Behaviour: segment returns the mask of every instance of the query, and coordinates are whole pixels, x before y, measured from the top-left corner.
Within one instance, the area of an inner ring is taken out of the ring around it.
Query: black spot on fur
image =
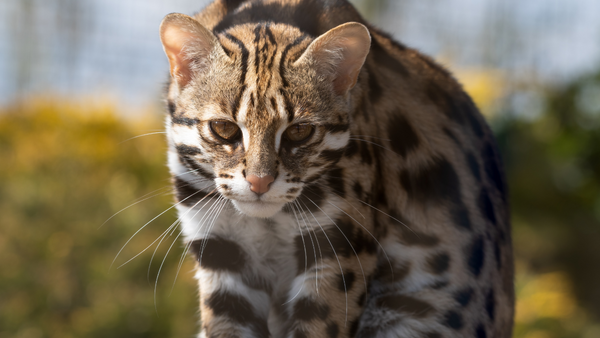
[[[471,153],[470,152],[466,154],[466,159],[468,166],[476,180],[479,182],[481,181],[480,167],[476,157]]]
[[[186,206],[191,207],[197,204],[197,203],[208,195],[207,193],[201,190],[195,188],[192,184],[177,177],[172,180],[175,188],[176,196],[177,201],[181,203]]]
[[[426,302],[422,300],[408,296],[396,294],[397,295],[393,295],[382,297],[377,299],[377,305],[381,307],[387,308],[399,312],[408,313],[418,318],[422,318],[426,316],[435,310],[433,306]]]
[[[456,330],[460,330],[463,326],[463,318],[461,314],[453,310],[452,310],[448,312],[447,312],[444,317],[444,324],[449,327]]]
[[[496,225],[497,221],[495,212],[494,207],[486,189],[484,187],[480,193],[478,202],[479,208],[483,216],[488,220],[494,225]]]
[[[449,268],[450,262],[450,256],[446,253],[441,253],[430,257],[427,261],[429,269],[432,273],[437,274],[441,274],[445,272]]]
[[[370,165],[372,164],[373,160],[369,145],[363,143],[360,148],[360,155],[363,163]]]
[[[485,253],[484,248],[484,239],[480,236],[475,239],[470,246],[467,252],[467,257],[468,261],[467,261],[469,269],[476,277],[480,275],[482,269],[484,264]]]
[[[457,227],[469,230],[472,228],[470,219],[468,211],[464,205],[460,204],[461,205],[455,205],[451,210],[451,217],[454,225],[458,226]]]
[[[311,300],[307,298],[300,298],[294,305],[293,315],[296,320],[303,321],[310,321],[316,319],[322,319],[327,317],[330,310],[328,305],[319,303],[315,301]]]
[[[439,201],[446,200],[456,203],[462,204],[462,200],[460,190],[460,180],[453,167],[446,159],[440,158],[436,158],[433,163],[415,173],[410,173],[406,170],[403,170],[400,175],[400,180],[410,197],[418,202],[424,203],[428,201],[435,200]]]
[[[353,190],[356,195],[357,198],[360,199],[362,198],[363,190],[362,186],[359,182],[355,182],[355,183],[353,186]]]
[[[405,158],[406,155],[418,147],[420,142],[417,134],[407,119],[398,112],[397,111],[390,119],[388,123],[388,136],[390,139],[390,143],[393,150],[400,155]]]
[[[192,242],[192,251],[203,268],[218,271],[240,272],[245,266],[247,259],[246,255],[242,248],[237,243],[221,237],[212,237],[210,238],[197,240]]]
[[[454,295],[454,299],[463,307],[467,306],[471,300],[474,292],[472,288],[468,288],[458,292]]]
[[[343,292],[346,292],[352,289],[354,283],[356,278],[355,274],[352,272],[348,272],[343,274],[343,278],[341,274],[338,275],[339,277],[338,289]]]
[[[303,209],[308,208],[311,212],[315,212],[319,211],[322,203],[325,197],[325,192],[321,188],[316,185],[308,185],[304,187],[304,188],[301,194],[297,199],[302,207]],[[294,182],[294,178],[290,181]]]
[[[491,143],[487,143],[482,151],[482,155],[484,160],[484,168],[488,178],[490,179],[496,188],[501,194],[503,200],[506,200],[506,187],[505,183],[504,178],[500,170],[500,165],[498,162],[498,158]]]
[[[302,273],[306,270],[310,269],[317,262],[321,263],[321,259],[325,260],[330,259],[335,259],[336,255],[339,257],[349,257],[354,254],[352,248],[359,244],[353,242],[353,232],[354,228],[351,223],[341,222],[336,222],[337,226],[325,230],[321,229],[297,235],[294,241],[295,245],[295,255],[298,263],[297,270],[298,274]]]
[[[350,139],[346,147],[344,155],[347,157],[351,157],[355,155],[358,151],[359,150],[358,148],[357,141]]]
[[[334,164],[338,162],[344,154],[345,152],[345,148],[341,148],[343,149],[333,150],[325,150],[321,152],[318,158],[320,160],[322,160],[330,163],[327,164]]]
[[[346,192],[343,177],[343,169],[339,168],[335,168],[329,171],[327,175],[327,182],[329,186],[333,191],[336,194],[342,198],[345,198]]]
[[[491,288],[486,297],[485,306],[488,315],[491,320],[494,321],[495,317],[495,301],[494,290],[492,289]]]
[[[329,323],[326,328],[327,336],[330,338],[337,338],[339,334],[339,326],[335,323]]]
[[[255,310],[247,299],[242,296],[230,293],[226,291],[220,291],[212,293],[204,303],[210,308],[211,308],[215,316],[224,316],[237,323],[251,326],[256,331],[259,336],[265,337],[269,336],[266,320],[260,318],[255,315]]]
[[[477,328],[476,329],[476,338],[487,338],[487,335],[484,327],[483,324],[479,324]]]
[[[357,318],[351,322],[349,330],[349,336],[350,338],[354,338],[355,337],[359,327],[360,319],[361,318]]]
[[[367,297],[366,292],[363,292],[357,299],[357,305],[362,308],[364,305]]]

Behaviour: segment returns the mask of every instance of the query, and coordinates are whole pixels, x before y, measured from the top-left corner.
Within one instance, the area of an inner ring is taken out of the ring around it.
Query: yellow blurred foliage
[[[462,84],[465,90],[473,99],[476,104],[484,115],[489,118],[495,114],[498,101],[504,94],[506,83],[503,74],[500,70],[490,69],[478,69],[460,68],[454,71],[457,78]]]
[[[576,308],[576,306],[568,278],[565,274],[558,272],[553,272],[532,277],[526,281],[524,285],[518,292],[518,299],[516,309],[516,322],[525,323],[529,323],[538,319],[543,318],[566,319],[573,315]]]

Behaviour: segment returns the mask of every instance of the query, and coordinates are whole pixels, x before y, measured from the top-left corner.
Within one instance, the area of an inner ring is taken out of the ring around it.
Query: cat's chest
[[[229,202],[223,202],[223,205],[214,205],[198,206],[194,208],[181,207],[179,211],[181,216],[183,232],[187,240],[191,242],[209,238],[218,238],[235,246],[239,249],[255,269],[268,270],[277,270],[288,263],[293,254],[294,237],[298,235],[302,223],[297,221],[292,213],[281,212],[270,218],[266,219],[250,217],[241,214],[231,206]]]

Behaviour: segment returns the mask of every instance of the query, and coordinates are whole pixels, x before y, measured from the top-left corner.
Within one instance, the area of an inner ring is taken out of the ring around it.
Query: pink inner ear
[[[184,46],[194,40],[194,35],[185,31],[178,27],[174,26],[170,26],[165,28],[162,35],[162,40],[165,52],[166,53],[170,63],[171,76],[176,80],[180,87],[187,85],[191,79],[190,60],[186,59],[184,51]]]
[[[355,22],[351,22],[336,27],[330,30],[313,41],[303,56],[298,61],[298,65],[302,66],[303,59],[312,58],[317,68],[330,74],[332,79],[333,88],[336,94],[341,95],[345,95],[356,83],[358,75],[367,56],[370,48],[370,35],[367,28],[361,24]]]

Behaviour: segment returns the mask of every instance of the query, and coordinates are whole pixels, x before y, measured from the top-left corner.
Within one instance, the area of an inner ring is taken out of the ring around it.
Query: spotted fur
[[[514,300],[511,240],[504,175],[493,136],[470,98],[447,71],[427,57],[396,42],[366,22],[346,0],[216,0],[193,18],[178,14],[167,15],[161,27],[161,38],[170,62],[172,79],[168,93],[169,114],[166,119],[169,147],[169,161],[186,247],[197,258],[201,313],[201,337],[310,337],[321,338],[364,337],[507,337],[511,336]],[[211,129],[211,121],[225,121],[239,128],[238,138],[226,141]],[[286,135],[287,127],[309,125],[312,133],[302,142],[292,142]],[[274,179],[265,193],[256,193],[249,177]]]

